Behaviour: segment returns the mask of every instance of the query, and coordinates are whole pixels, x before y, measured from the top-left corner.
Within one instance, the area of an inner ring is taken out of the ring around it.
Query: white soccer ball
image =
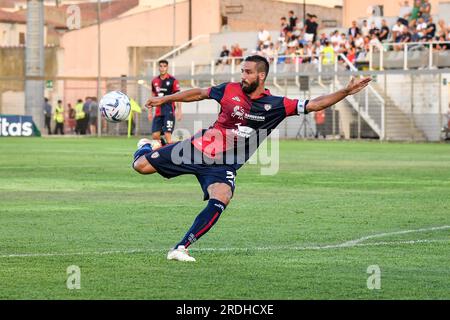
[[[100,101],[99,105],[100,111],[102,115],[107,121],[114,122],[118,122],[123,121],[127,119],[130,113],[131,109],[130,100],[127,95],[119,91],[112,91],[103,96],[103,97]]]

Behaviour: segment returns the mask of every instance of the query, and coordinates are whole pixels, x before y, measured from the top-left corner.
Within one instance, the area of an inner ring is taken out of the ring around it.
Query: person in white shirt
[[[271,36],[269,32],[265,29],[261,27],[259,30],[258,35],[258,41],[263,43],[265,46],[269,46],[271,41]]]
[[[425,35],[425,31],[427,28],[427,24],[422,17],[418,19],[418,24],[417,22],[416,30],[418,38],[418,40],[422,39]]]
[[[400,20],[401,19],[398,19],[396,24],[393,26],[392,31],[393,38],[397,43],[397,40],[402,33],[405,27]]]
[[[369,28],[367,20],[363,20],[363,24],[361,28],[361,30],[363,37],[368,36],[369,34],[370,28]]]
[[[359,48],[363,48],[364,42],[364,38],[360,35],[362,34],[357,34],[354,41],[355,47]]]

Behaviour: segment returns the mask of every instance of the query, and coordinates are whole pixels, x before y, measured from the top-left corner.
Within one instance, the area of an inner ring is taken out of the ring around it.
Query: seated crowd
[[[317,21],[317,16],[313,14],[308,14],[305,23],[299,22],[293,11],[288,12],[288,17],[280,18],[280,29],[278,39],[273,39],[268,31],[261,27],[257,36],[257,47],[250,53],[264,56],[272,63],[276,58],[278,63],[294,63],[296,58],[301,63],[318,63],[320,55],[324,64],[334,63],[335,55],[342,54],[353,64],[358,59],[366,56],[371,46],[376,50],[404,50],[404,43],[415,43],[415,45],[409,45],[407,49],[420,47],[422,43],[433,42],[442,42],[433,44],[433,50],[450,50],[450,26],[443,20],[439,20],[436,25],[430,13],[431,5],[428,0],[415,0],[414,5],[410,8],[408,0],[404,0],[400,5],[400,10],[398,18],[395,24],[391,25],[384,19],[378,22],[374,19],[363,20],[361,24],[353,20],[350,27],[344,32],[334,31],[329,34],[324,33],[318,34],[319,25]],[[242,57],[245,49],[241,49],[237,43],[232,48],[231,52],[224,46],[219,63],[230,63],[229,57]]]

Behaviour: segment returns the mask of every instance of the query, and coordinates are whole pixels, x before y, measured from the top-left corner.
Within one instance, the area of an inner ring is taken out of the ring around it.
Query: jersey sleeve
[[[295,115],[306,114],[308,113],[306,109],[307,103],[308,105],[309,100],[297,99],[290,99],[286,97],[284,97],[283,102],[285,108],[286,114],[286,116],[291,116]]]
[[[224,95],[225,91],[225,89],[228,83],[224,83],[217,86],[210,87],[208,90],[208,95],[210,99],[213,99],[220,103]]]
[[[178,80],[175,79],[173,83],[172,95],[174,93],[176,93],[180,91],[180,85],[178,81]]]

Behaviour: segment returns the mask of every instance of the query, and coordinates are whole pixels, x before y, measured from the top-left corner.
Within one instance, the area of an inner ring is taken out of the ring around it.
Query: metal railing
[[[360,103],[358,101],[358,97],[349,96],[347,99],[353,107],[364,119],[380,137],[380,140],[384,140],[386,135],[385,128],[385,101],[381,95],[369,84],[364,92],[364,99],[363,108],[360,107]],[[345,55],[341,54],[339,56],[344,62],[346,66],[348,66],[351,71],[358,71],[358,69],[349,61]],[[342,88],[344,86],[338,81],[336,75],[336,82],[338,86]],[[369,97],[370,93],[374,98],[369,101]],[[335,62],[336,70],[338,65],[337,58]],[[361,96],[361,93],[357,94]]]
[[[412,61],[411,57],[408,56],[414,52],[422,52],[427,51],[425,58],[425,54],[420,55],[420,59],[426,58],[428,61],[420,61],[420,67],[426,67],[430,69],[438,66],[434,64],[437,59],[437,57],[440,53],[449,58],[445,61],[442,67],[446,67],[450,66],[450,50],[440,51],[435,50],[434,46],[447,44],[446,45],[450,46],[450,41],[433,41],[431,42],[414,42],[384,43],[370,44],[369,49],[368,56],[369,70],[374,70],[375,63],[378,62],[378,70],[385,70],[385,65],[386,55],[389,54],[402,53],[402,66],[403,70],[408,70]],[[394,55],[396,59],[399,55]],[[378,60],[377,62],[376,55],[378,55]]]
[[[165,54],[156,59],[148,59],[144,60],[145,63],[151,65],[152,67],[153,72],[154,76],[156,73],[158,60],[159,61],[164,59],[169,60],[173,60],[176,56],[180,55],[182,51],[187,49],[189,48],[195,43],[201,42],[201,40],[206,41],[204,42],[209,42],[210,36],[209,34],[203,34],[197,36],[190,40],[177,47]],[[175,74],[175,63],[176,62],[172,61],[171,66],[172,74]]]

